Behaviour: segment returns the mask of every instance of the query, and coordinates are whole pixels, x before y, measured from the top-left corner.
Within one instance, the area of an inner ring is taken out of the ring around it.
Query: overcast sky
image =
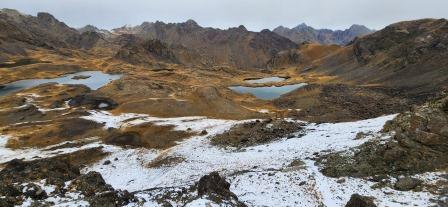
[[[24,13],[35,15],[38,11],[46,11],[73,27],[79,27],[89,24],[108,29],[119,27],[126,24],[136,25],[146,21],[183,22],[189,19],[194,19],[202,26],[224,28],[233,27],[244,24],[248,30],[257,31],[267,28],[272,29],[279,25],[293,27],[303,22],[317,28],[343,29],[353,24],[363,24],[371,28],[380,29],[387,25],[398,21],[422,18],[448,18],[448,0],[0,0],[0,7],[16,9]]]

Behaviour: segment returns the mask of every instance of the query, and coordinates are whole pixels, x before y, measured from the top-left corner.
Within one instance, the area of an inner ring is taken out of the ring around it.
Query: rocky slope
[[[410,111],[399,115],[385,125],[383,131],[392,134],[392,138],[383,140],[375,140],[362,145],[357,151],[353,157],[351,155],[345,156],[344,153],[331,154],[323,159],[327,165],[322,171],[329,176],[355,176],[390,175],[406,175],[433,171],[437,169],[444,169],[448,167],[448,160],[446,156],[448,140],[448,97],[443,99],[425,104]]]
[[[309,70],[313,68],[313,62],[320,59],[324,58],[329,55],[341,49],[343,47],[336,45],[324,45],[312,43],[303,43],[294,49],[286,50],[280,52],[275,55],[271,58],[267,64],[268,69],[269,68],[296,67],[304,67],[304,70]]]
[[[242,26],[225,30],[210,28],[204,28],[200,26],[192,20],[183,23],[169,24],[161,22],[151,23],[147,22],[135,27],[124,27],[112,30],[117,34],[133,34],[145,40],[157,39],[173,48],[183,48],[188,50],[188,54],[180,52],[176,55],[179,60],[183,59],[185,63],[207,66],[213,66],[220,65],[247,68],[253,67],[258,68],[264,68],[266,64],[274,55],[283,50],[295,48],[297,45],[291,41],[268,30],[264,30],[260,32],[252,32],[248,31]],[[188,62],[192,59],[184,56],[190,56],[194,54],[196,62]]]
[[[94,31],[90,31],[81,33],[74,29],[59,21],[50,14],[41,12],[34,16],[23,14],[15,10],[9,9],[0,9],[0,26],[2,29],[0,32],[0,52],[1,50],[0,59],[8,60],[12,56],[27,56],[26,49],[31,49],[35,50],[40,49],[46,49],[55,51],[67,55],[67,52],[62,52],[61,49],[91,49],[99,41],[105,37]]]
[[[349,29],[343,30],[335,30],[335,31],[327,29],[315,29],[312,27],[305,24],[301,24],[293,28],[289,28],[281,26],[277,27],[272,31],[295,42],[299,44],[305,42],[311,42],[323,44],[331,44],[344,45],[350,42],[356,37],[362,36],[374,32],[363,25],[352,25]]]

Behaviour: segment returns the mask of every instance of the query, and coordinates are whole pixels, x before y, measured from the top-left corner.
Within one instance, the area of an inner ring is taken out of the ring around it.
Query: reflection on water
[[[253,95],[260,99],[267,100],[272,100],[277,98],[284,94],[288,93],[304,86],[308,84],[305,83],[301,83],[299,84],[295,84],[282,86],[258,87],[254,87],[238,86],[228,87],[232,90],[239,93],[244,93],[244,94],[248,93]]]
[[[95,90],[107,84],[113,80],[119,79],[123,75],[117,74],[107,74],[100,71],[83,71],[85,72],[80,72],[68,75],[61,77],[50,79],[34,79],[22,80],[14,82],[7,84],[6,83],[2,89],[0,86],[0,97],[20,90],[29,88],[37,86],[41,84],[48,83],[71,84],[81,84],[85,85],[91,89]],[[84,76],[89,78],[81,79],[72,79],[76,76]]]
[[[256,79],[244,80],[248,83],[254,84],[263,83],[280,82],[284,81],[285,79],[286,81],[286,78],[278,77],[270,77],[266,78]]]

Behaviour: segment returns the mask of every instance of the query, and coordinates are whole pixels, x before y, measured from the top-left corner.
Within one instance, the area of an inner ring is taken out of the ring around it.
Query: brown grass
[[[173,130],[175,126],[160,126],[149,123],[140,125],[134,126],[123,129],[119,131],[113,132],[108,136],[104,138],[104,141],[109,144],[124,146],[140,147],[161,149],[165,149],[174,146],[177,142],[192,136],[196,134],[195,133],[180,131]]]
[[[10,135],[15,138],[8,140],[7,147],[9,148],[16,149],[28,147],[44,147],[61,143],[60,142],[77,140],[85,138],[104,135],[106,132],[102,128],[103,125],[95,122],[79,118],[68,118],[70,119],[55,120],[43,123],[34,123],[18,126],[11,126],[3,130],[4,134]]]
[[[177,156],[162,156],[156,158],[147,165],[148,168],[157,168],[164,167],[173,166],[177,164],[181,163],[185,161],[185,158]]]

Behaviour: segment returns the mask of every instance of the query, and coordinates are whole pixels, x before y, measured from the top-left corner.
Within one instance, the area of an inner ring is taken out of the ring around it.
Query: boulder
[[[80,176],[74,180],[72,182],[69,188],[79,191],[86,196],[93,196],[97,194],[98,193],[108,191],[113,191],[113,189],[110,185],[106,184],[106,183],[100,173],[92,171],[88,173]]]
[[[48,196],[46,192],[39,186],[35,184],[31,183],[25,186],[23,191],[25,196],[31,198],[35,200],[39,200],[46,199]]]
[[[353,194],[348,202],[345,206],[346,207],[376,207],[375,203],[373,202],[374,198],[365,196],[362,196],[358,194]]]
[[[208,194],[215,194],[220,195],[226,198],[231,198],[229,197],[236,196],[229,190],[230,188],[230,183],[229,183],[216,172],[213,172],[208,175],[203,176],[199,181],[198,184],[198,195],[201,196]]]
[[[222,202],[226,201],[230,202],[236,206],[245,207],[246,205],[238,200],[237,196],[232,192],[230,190],[230,184],[224,178],[220,176],[218,172],[213,172],[208,175],[202,176],[197,184],[198,197],[206,196],[210,199],[218,203],[222,203]]]
[[[124,206],[133,201],[135,201],[135,196],[127,191],[116,190],[110,185],[106,183],[100,173],[92,171],[80,176],[74,180],[72,182],[69,187],[72,191],[80,192],[87,197],[87,200],[92,207]]]
[[[422,183],[422,181],[418,179],[409,177],[402,177],[404,178],[399,178],[395,184],[394,187],[396,190],[405,191],[413,190],[414,189]]]

